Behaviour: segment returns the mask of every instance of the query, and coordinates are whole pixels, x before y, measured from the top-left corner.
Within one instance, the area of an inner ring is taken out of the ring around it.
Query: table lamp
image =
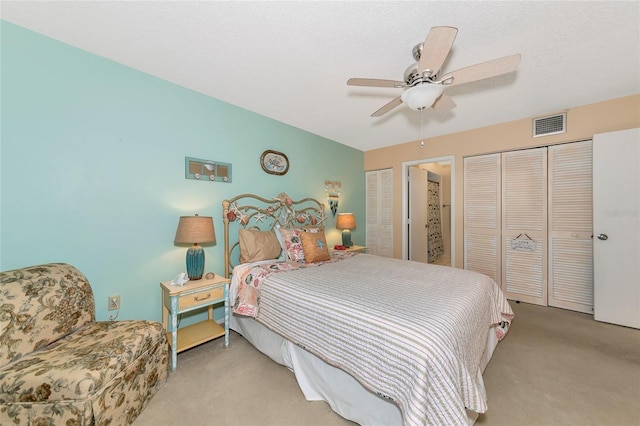
[[[214,227],[212,217],[200,216],[196,214],[195,216],[181,216],[179,222],[174,242],[176,244],[194,244],[187,250],[186,259],[187,273],[190,280],[201,280],[204,270],[205,256],[203,248],[197,244],[202,243],[212,243],[216,241]]]
[[[346,247],[352,247],[353,245],[351,238],[351,234],[350,230],[355,228],[356,226],[355,218],[353,213],[338,213],[336,223],[336,227],[343,230],[342,233],[342,245]]]

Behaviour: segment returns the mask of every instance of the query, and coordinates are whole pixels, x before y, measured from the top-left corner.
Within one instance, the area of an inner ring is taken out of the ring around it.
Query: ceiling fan
[[[441,76],[440,70],[450,51],[458,31],[456,27],[440,26],[431,28],[424,43],[417,44],[413,49],[413,57],[417,62],[409,66],[404,74],[404,81],[363,78],[351,78],[347,81],[347,85],[358,86],[400,88],[405,89],[401,96],[395,98],[373,113],[371,117],[379,117],[405,102],[412,110],[423,110],[429,107],[439,110],[449,110],[457,106],[443,91],[446,86],[453,86],[480,80],[508,73],[517,69],[521,59],[520,53],[481,63],[450,72]]]

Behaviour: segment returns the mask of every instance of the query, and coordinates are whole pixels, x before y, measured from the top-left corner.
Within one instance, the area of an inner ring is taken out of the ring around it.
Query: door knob
[[[598,234],[597,237],[598,239],[603,240],[603,241],[608,239],[608,236],[605,234]]]

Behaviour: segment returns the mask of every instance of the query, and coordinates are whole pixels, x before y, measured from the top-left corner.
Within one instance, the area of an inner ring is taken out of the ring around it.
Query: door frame
[[[402,162],[402,254],[402,258],[408,260],[408,217],[409,211],[408,207],[409,197],[408,191],[409,185],[409,167],[425,163],[446,162],[450,163],[450,199],[451,201],[450,216],[451,229],[450,234],[450,247],[451,265],[455,267],[455,252],[456,254],[455,239],[456,234],[455,231],[455,190],[456,186],[455,181],[455,156],[451,155],[417,160]]]
[[[427,248],[428,240],[428,236],[426,216],[425,205],[427,204],[428,180],[428,171],[418,167],[413,166],[408,168],[408,172],[411,183],[408,188],[409,193],[407,206],[408,210],[407,217],[412,219],[412,226],[407,227],[408,235],[407,244],[408,250],[407,259],[415,260],[421,262],[428,263],[428,252]],[[418,219],[413,218],[413,213],[417,213]],[[418,179],[418,183],[413,181]],[[416,223],[419,219],[420,223]]]

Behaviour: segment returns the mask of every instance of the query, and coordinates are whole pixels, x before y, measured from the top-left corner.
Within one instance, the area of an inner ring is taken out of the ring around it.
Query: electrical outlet
[[[116,310],[120,308],[120,295],[113,295],[108,297],[108,310],[110,311],[112,310]]]

